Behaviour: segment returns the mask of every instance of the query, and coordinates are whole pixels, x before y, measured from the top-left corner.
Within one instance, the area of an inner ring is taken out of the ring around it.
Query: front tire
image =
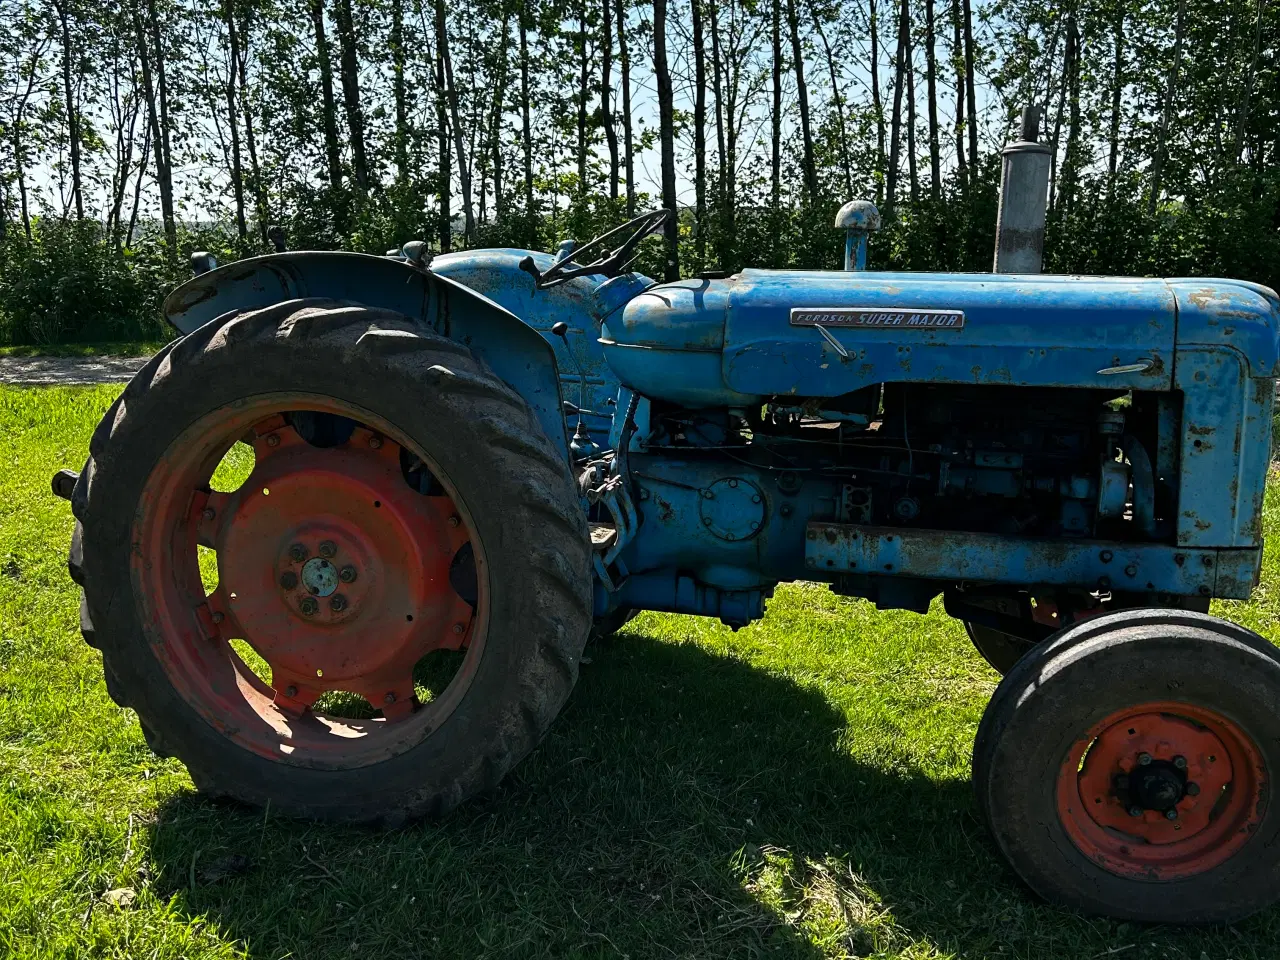
[[[83,586],[82,626],[87,640],[102,651],[109,692],[120,705],[134,708],[153,748],[183,760],[200,790],[305,817],[396,824],[408,817],[442,814],[475,793],[492,788],[544,735],[576,682],[579,659],[591,625],[590,540],[567,465],[522,399],[461,346],[391,312],[330,301],[300,300],[228,315],[171,344],[138,373],[100,423],[72,498],[77,524],[70,560],[72,576]],[[254,471],[238,490],[220,494],[208,486],[213,469],[237,438],[252,444]],[[427,699],[418,678],[426,661],[441,656],[457,668]],[[196,545],[216,550],[219,584],[211,593],[201,584]],[[270,680],[253,675],[230,641],[243,640],[271,666]],[[364,715],[329,715],[323,705],[354,696],[368,701]]]
[[[973,767],[978,804],[997,845],[1015,872],[1039,895],[1082,912],[1144,922],[1184,924],[1233,921],[1280,900],[1280,863],[1273,853],[1280,838],[1280,818],[1271,802],[1271,778],[1280,767],[1280,659],[1274,646],[1244,628],[1202,613],[1147,609],[1108,614],[1064,629],[1022,658],[1000,684],[985,713],[975,743]]]

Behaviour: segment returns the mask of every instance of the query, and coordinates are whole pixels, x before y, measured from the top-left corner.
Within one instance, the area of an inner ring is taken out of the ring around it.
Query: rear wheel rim
[[[484,556],[464,502],[436,461],[385,420],[342,400],[306,394],[272,394],[210,413],[182,433],[152,470],[135,515],[130,569],[145,631],[176,692],[221,734],[262,757],[303,766],[346,769],[383,761],[420,743],[455,711],[474,678],[484,648],[488,611]],[[213,492],[208,483],[220,459],[238,438],[253,447],[254,465],[247,479],[232,493]],[[414,668],[435,651],[460,662],[427,703],[415,695]],[[300,410],[355,421],[347,436],[308,443],[294,426]],[[354,718],[323,709],[339,692],[361,696],[381,716]],[[216,550],[219,586],[206,596],[199,571],[198,545]],[[271,668],[270,685],[258,677],[230,643],[243,639]],[[425,493],[408,485],[405,462],[422,465],[434,481]],[[474,571],[474,581],[458,592],[458,561]]]
[[[1112,874],[1136,880],[1163,881],[1191,878],[1220,866],[1240,851],[1254,833],[1262,817],[1267,774],[1255,742],[1240,726],[1217,711],[1187,703],[1153,702],[1117,711],[1104,718],[1073,744],[1061,766],[1055,790],[1058,816],[1069,838],[1084,855]]]

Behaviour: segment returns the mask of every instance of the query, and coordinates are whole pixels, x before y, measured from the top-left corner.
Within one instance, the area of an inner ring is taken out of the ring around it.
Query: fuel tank
[[[1171,390],[1181,311],[1186,317],[1190,340],[1223,342],[1249,355],[1252,376],[1270,376],[1276,364],[1277,305],[1267,288],[1230,280],[1175,280],[1044,275],[944,274],[746,270],[726,279],[680,281],[650,288],[604,322],[600,335],[605,356],[622,383],[646,395],[694,407],[747,405],[768,396],[832,397],[876,383],[898,381],[1147,390]]]

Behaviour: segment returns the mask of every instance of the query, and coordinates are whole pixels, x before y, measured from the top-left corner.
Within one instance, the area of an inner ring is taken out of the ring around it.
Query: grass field
[[[48,492],[53,469],[81,464],[90,431],[119,387],[0,389],[0,956],[160,958],[713,957],[818,957],[1261,960],[1280,957],[1280,909],[1232,927],[1188,932],[1081,918],[1032,900],[993,855],[970,798],[969,757],[974,730],[997,679],[947,617],[888,613],[807,585],[780,590],[765,621],[736,633],[706,620],[647,614],[589,652],[578,688],[547,740],[494,795],[469,804],[445,821],[386,834],[292,822],[265,812],[209,804],[196,796],[181,765],[149,754],[132,713],[114,706],[104,691],[99,656],[78,638],[75,592],[64,567],[70,510]],[[1280,638],[1280,557],[1270,549],[1263,588],[1251,604],[1223,604],[1219,612]],[[1280,544],[1280,487],[1268,499],[1268,538]]]

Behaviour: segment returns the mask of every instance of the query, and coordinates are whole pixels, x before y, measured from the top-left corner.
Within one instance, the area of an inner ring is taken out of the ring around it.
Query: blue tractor
[[[855,202],[840,213],[850,243],[844,272],[749,270],[661,284],[628,269],[639,244],[669,217],[661,210],[558,254],[494,248],[431,257],[419,242],[385,256],[289,251],[206,269],[169,296],[164,313],[181,335],[147,363],[101,420],[82,471],[54,478],[76,515],[69,570],[82,589],[81,630],[102,655],[108,691],[136,713],[153,750],[182,759],[200,790],[307,817],[388,824],[444,813],[497,783],[543,737],[572,690],[585,644],[643,609],[714,617],[736,628],[760,618],[777,583],[810,580],[883,607],[923,612],[939,600],[1003,677],[977,733],[973,770],[978,806],[1000,852],[1035,893],[1086,912],[1163,923],[1241,918],[1280,897],[1280,811],[1271,805],[1271,772],[1280,772],[1280,656],[1265,639],[1206,612],[1211,598],[1247,599],[1258,582],[1280,326],[1280,300],[1271,289],[1240,281],[1038,275],[1044,200],[1020,226],[1015,190],[1023,157],[1038,164],[1044,150],[1028,142],[1008,148],[1000,238],[1006,268],[994,274],[884,274],[861,269],[875,208]]]

